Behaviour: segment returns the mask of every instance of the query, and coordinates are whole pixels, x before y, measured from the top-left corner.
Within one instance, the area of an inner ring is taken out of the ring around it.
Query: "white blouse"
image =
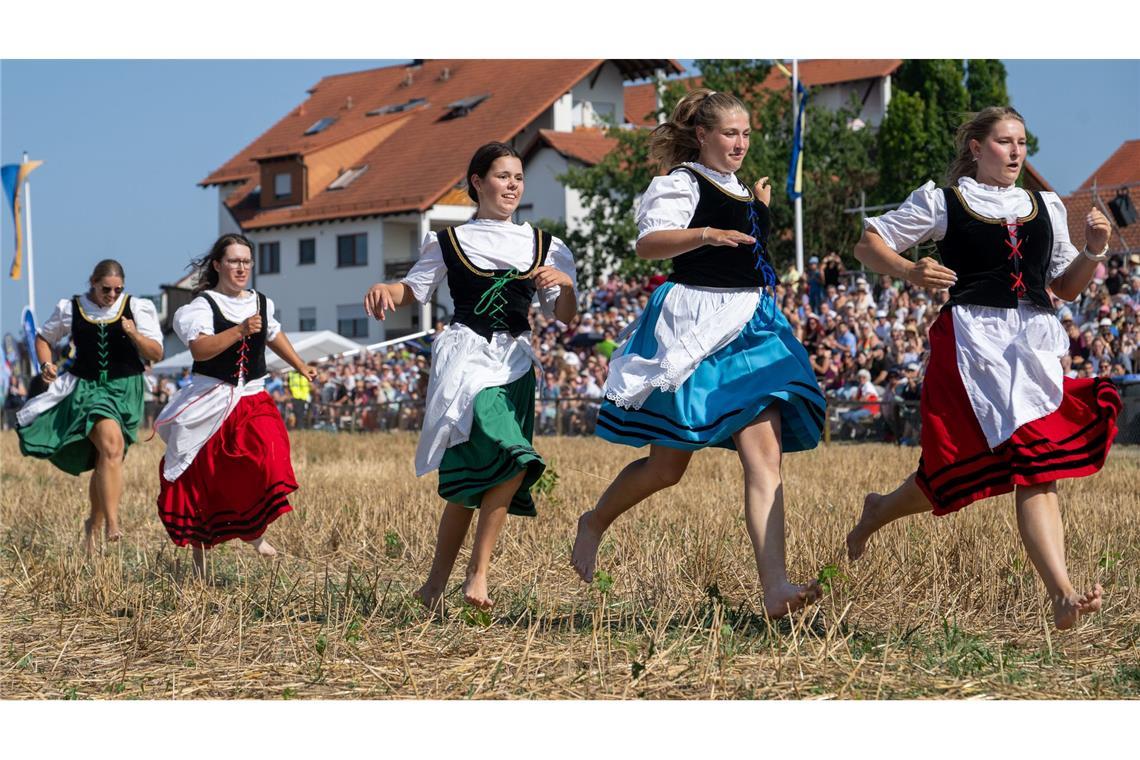
[[[919,243],[944,239],[946,233],[947,217],[944,193],[931,180],[915,190],[899,208],[881,216],[865,219],[865,226],[873,228],[894,251],[902,252]],[[998,187],[982,184],[969,177],[961,177],[957,184],[968,206],[979,215],[992,218],[1011,219],[1026,215],[1032,210],[1032,201],[1027,191],[1017,187]],[[1079,253],[1071,243],[1067,226],[1067,213],[1062,202],[1054,192],[1041,192],[1053,230],[1053,246],[1049,274],[1050,281],[1061,275]]]
[[[660,230],[687,229],[695,212],[699,196],[699,186],[697,181],[689,172],[680,171],[653,178],[648,188],[641,198],[636,215],[636,220],[639,232],[638,239],[652,232]],[[731,193],[742,196],[748,196],[748,190],[736,177],[734,173],[723,173],[696,162],[685,162],[681,165],[692,168]]]
[[[468,440],[473,422],[475,396],[482,390],[514,382],[541,364],[532,347],[530,330],[513,337],[507,331],[495,331],[490,342],[463,324],[450,324],[433,340],[431,372],[427,391],[425,415],[415,459],[416,474],[422,476],[438,467],[446,450]],[[503,221],[476,219],[455,228],[464,253],[475,266],[486,269],[529,269],[534,259],[534,234],[531,225]],[[436,232],[429,232],[423,241],[420,258],[401,282],[407,285],[419,303],[428,303],[434,290],[446,277],[447,271]],[[576,267],[570,251],[559,238],[552,238],[546,262],[567,275],[576,284]],[[552,316],[560,288],[556,286],[537,292],[539,304],[546,316]]]
[[[17,413],[17,421],[20,426],[30,425],[40,415],[57,405],[73,392],[79,380],[68,372],[61,372],[43,393],[28,401]],[[73,300],[69,298],[59,300],[49,319],[37,330],[37,334],[53,346],[70,333],[72,322]],[[163,338],[154,304],[148,299],[135,297],[130,299],[130,307],[136,327],[141,335],[156,341],[162,346]],[[81,311],[94,323],[104,323],[116,320],[124,307],[124,299],[130,297],[124,292],[109,307],[102,307],[90,300],[86,293],[80,296]]]
[[[605,388],[605,397],[622,408],[639,408],[653,391],[675,392],[704,359],[731,343],[740,333],[754,314],[760,299],[760,288],[718,288],[673,284],[666,296],[655,325],[643,325],[641,316],[622,334],[626,339],[637,329],[652,329],[658,345],[657,353],[651,357],[615,353],[610,363]],[[652,180],[640,203],[637,213],[639,239],[652,232],[688,228],[699,200],[699,185],[689,172],[676,172]],[[725,174],[695,162],[685,164],[734,195],[747,196],[749,190],[732,174]]]
[[[155,422],[155,430],[167,446],[162,477],[172,483],[188,468],[200,450],[236,408],[241,399],[264,391],[265,376],[235,386],[213,377],[194,373],[190,383],[178,391],[164,408]],[[235,298],[210,289],[176,311],[173,320],[174,332],[187,346],[198,337],[214,334],[212,309],[202,298],[212,298],[226,319],[238,324],[257,313],[258,301],[256,291],[245,291]],[[272,299],[266,297],[267,340],[274,340],[281,333],[281,326],[275,315],[275,306]]]
[[[1061,357],[1068,353],[1069,341],[1054,313],[1023,300],[1016,310],[972,305],[955,305],[952,310],[956,343],[956,362],[975,416],[992,449],[1008,439],[1020,426],[1050,414],[1058,408],[1063,396]],[[916,190],[898,209],[864,221],[865,227],[874,229],[897,253],[925,240],[940,240],[946,235],[947,217],[944,194],[931,181]],[[969,208],[981,216],[1004,219],[1027,215],[1033,204],[1025,189],[987,186],[965,176],[957,184]],[[1048,279],[1059,277],[1078,254],[1069,239],[1066,210],[1055,193],[1041,193],[1053,230],[1054,241]]]
[[[213,313],[209,305],[203,298],[212,298],[225,318],[231,322],[240,323],[257,313],[258,301],[256,291],[248,290],[237,296],[229,296],[214,290],[208,290],[176,311],[173,320],[173,329],[181,341],[189,347],[190,342],[203,335],[209,336],[214,334]],[[275,315],[275,306],[273,300],[266,296],[267,333],[266,340],[273,341],[281,331],[281,326]]]
[[[48,320],[37,330],[37,334],[54,346],[64,337],[70,334],[72,319],[72,311],[73,299],[60,299]],[[149,299],[134,297],[129,301],[133,319],[140,334],[161,344],[164,340],[154,304]],[[117,319],[120,312],[124,307],[123,300],[130,297],[125,293],[121,293],[109,307],[102,307],[90,300],[87,294],[80,295],[80,304],[83,312],[92,322],[103,323]]]
[[[522,271],[529,269],[534,259],[534,231],[529,223],[516,224],[510,221],[474,219],[454,229],[464,253],[475,266],[485,269],[505,269],[516,268]],[[419,259],[401,282],[408,286],[419,303],[429,303],[431,295],[448,273],[436,232],[430,231],[423,240]],[[576,268],[571,250],[558,238],[552,237],[545,264],[556,268],[570,277],[577,301]],[[540,307],[547,317],[554,316],[554,306],[561,288],[555,285],[537,293]]]

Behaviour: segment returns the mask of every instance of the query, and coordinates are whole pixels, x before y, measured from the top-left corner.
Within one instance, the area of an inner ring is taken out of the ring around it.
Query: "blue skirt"
[[[654,389],[639,409],[621,408],[608,399],[602,404],[597,421],[596,434],[610,442],[640,447],[650,443],[690,451],[712,446],[736,450],[732,435],[752,422],[767,406],[777,402],[781,418],[782,451],[791,452],[812,449],[818,444],[826,414],[826,402],[820,390],[805,349],[793,335],[786,319],[777,309],[773,315],[770,295],[764,295],[750,321],[733,341],[701,362],[675,393]],[[630,353],[652,358],[659,351],[654,329],[666,295],[674,283],[665,283],[654,292],[635,331],[614,357]]]

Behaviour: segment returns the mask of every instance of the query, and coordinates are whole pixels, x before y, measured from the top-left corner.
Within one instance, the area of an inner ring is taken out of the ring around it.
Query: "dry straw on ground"
[[[86,564],[77,553],[88,479],[67,477],[46,463],[19,457],[14,434],[1,437],[0,523],[0,698],[550,698],[1123,698],[1140,696],[1140,450],[1117,447],[1100,475],[1061,484],[1070,569],[1077,585],[1104,584],[1105,610],[1067,633],[1052,631],[1043,591],[1018,540],[1011,496],[994,499],[947,518],[918,517],[886,529],[854,566],[842,558],[843,539],[868,489],[891,489],[916,463],[917,451],[884,445],[832,446],[784,458],[792,579],[831,575],[831,592],[817,609],[794,620],[769,623],[760,616],[760,591],[742,517],[740,466],[730,451],[701,452],[680,485],[654,497],[621,519],[602,546],[599,568],[607,574],[588,588],[567,565],[575,520],[636,451],[594,439],[544,438],[537,443],[559,477],[539,501],[538,519],[511,518],[498,547],[491,577],[495,609],[488,617],[463,609],[457,589],[467,550],[459,557],[446,621],[431,621],[409,596],[427,574],[440,508],[433,477],[414,479],[411,464],[415,441],[411,435],[296,433],[293,454],[300,484],[292,512],[273,525],[268,534],[285,556],[263,563],[240,541],[211,552],[214,583],[199,585],[189,577],[190,552],[173,548],[157,519],[154,504],[162,445],[156,440],[130,449],[122,519],[127,538]]]

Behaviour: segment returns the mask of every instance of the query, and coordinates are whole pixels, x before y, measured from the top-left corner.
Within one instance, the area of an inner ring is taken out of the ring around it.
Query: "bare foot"
[[[95,550],[95,536],[96,528],[93,517],[89,517],[84,521],[83,538],[81,544],[84,554],[89,557],[93,555]]]
[[[822,595],[822,590],[817,580],[807,585],[797,585],[786,582],[779,587],[771,591],[765,590],[764,597],[764,609],[769,618],[778,618],[795,612],[807,605],[816,602]]]
[[[594,577],[597,553],[604,530],[598,530],[594,525],[593,510],[584,513],[579,517],[576,537],[572,552],[571,563],[582,580],[587,583],[591,583]]]
[[[494,603],[488,595],[486,577],[485,575],[469,573],[463,585],[462,590],[465,601],[469,604],[481,610],[488,610],[492,608]]]
[[[112,520],[107,520],[105,527],[105,538],[107,542],[112,543],[119,541],[123,537],[123,533],[117,522],[112,523]]]
[[[847,536],[846,540],[849,560],[853,561],[858,559],[864,554],[867,541],[880,527],[877,523],[878,510],[882,495],[876,493],[866,494],[862,513],[858,522]]]
[[[1103,589],[1100,584],[1095,584],[1094,588],[1082,595],[1074,591],[1068,596],[1057,598],[1053,602],[1055,626],[1059,630],[1065,630],[1074,626],[1082,616],[1091,614],[1101,610]]]
[[[425,582],[423,586],[413,594],[428,611],[442,616],[444,613],[444,586],[436,587]]]
[[[263,536],[248,542],[257,552],[261,557],[273,557],[277,555],[277,551]]]

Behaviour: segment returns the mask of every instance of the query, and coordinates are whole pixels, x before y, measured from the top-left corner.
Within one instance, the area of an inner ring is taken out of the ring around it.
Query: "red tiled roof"
[[[1062,199],[1066,208],[1070,240],[1078,250],[1084,249],[1085,241],[1085,217],[1094,204],[1092,189],[1080,189]],[[1114,253],[1133,252],[1140,252],[1140,222],[1119,229],[1113,222],[1113,229],[1109,238],[1109,250]],[[1100,201],[1105,204],[1114,196],[1115,192],[1105,193],[1098,193]],[[1095,205],[1112,221],[1112,217],[1105,205]],[[1134,201],[1140,193],[1136,193],[1133,197]]]
[[[575,159],[590,166],[596,164],[617,145],[617,140],[606,136],[601,129],[578,129],[572,132],[563,132],[545,129],[540,130],[535,145],[546,144],[564,157]]]
[[[600,60],[462,60],[427,60],[417,67],[399,65],[323,78],[310,92],[309,98],[201,182],[202,186],[243,182],[225,202],[245,230],[339,218],[425,210],[460,182],[472,151],[489,140],[510,140],[604,61]],[[289,154],[305,155],[310,175],[316,170],[335,176],[341,168],[366,164],[371,168],[343,190],[315,190],[301,206],[262,210],[252,192],[261,180],[258,159]],[[677,72],[680,67],[671,60],[617,61],[626,76],[643,75],[648,66]],[[451,102],[489,94],[489,100],[459,119],[441,120]],[[405,102],[422,97],[427,104],[388,115],[367,116],[367,111]],[[320,119],[335,116],[337,121],[319,134],[302,134]],[[343,146],[357,146],[364,152],[351,158]]]
[[[1098,186],[1113,186],[1134,183],[1140,183],[1140,139],[1134,139],[1124,142],[1078,189],[1090,189],[1095,181]]]
[[[886,76],[895,72],[902,63],[902,59],[819,59],[800,62],[798,74],[806,86],[823,86]],[[625,115],[628,122],[641,126],[653,126],[657,122],[648,116],[656,107],[655,83],[649,83],[627,86],[625,90]],[[761,86],[773,90],[788,87],[789,79],[774,65]],[[678,80],[691,89],[701,86],[702,78],[698,76]]]

